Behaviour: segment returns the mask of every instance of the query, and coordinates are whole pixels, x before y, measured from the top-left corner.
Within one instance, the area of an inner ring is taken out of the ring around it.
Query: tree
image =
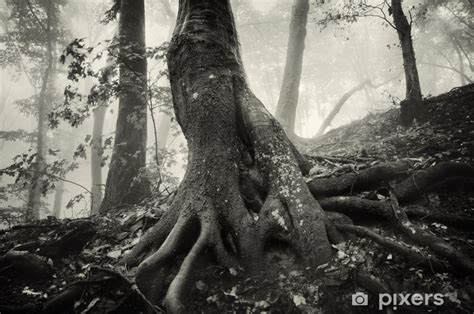
[[[163,156],[164,156],[163,152],[167,149],[167,143],[169,138],[172,125],[172,119],[169,112],[165,112],[161,111],[159,115],[157,125],[157,147],[158,151],[162,153],[162,157],[158,162],[161,167],[164,160]],[[176,21],[176,15],[171,6],[169,0],[161,0],[162,7],[167,19],[173,23]],[[170,31],[167,40],[171,39],[173,27],[170,27]],[[159,168],[162,169],[162,167]]]
[[[402,124],[407,125],[411,124],[414,119],[419,116],[422,104],[422,95],[418,73],[412,37],[412,22],[409,23],[402,9],[402,0],[391,0],[391,10],[388,11],[392,13],[395,28],[399,38],[402,51],[403,65],[405,73],[406,91],[406,99],[400,103],[401,107],[400,118]]]
[[[301,78],[306,32],[306,27],[309,8],[309,0],[295,0],[292,11],[285,68],[282,85],[276,111],[276,117],[281,123],[288,135],[291,136],[294,134],[295,123],[299,94],[299,90]]]
[[[369,85],[370,81],[368,80],[364,80],[364,81],[358,84],[348,91],[340,98],[326,118],[325,118],[318,131],[315,136],[320,136],[324,134],[325,130],[331,125],[331,123],[337,114],[338,114],[342,107],[345,103],[352,95],[361,90],[367,85]]]
[[[26,112],[32,112],[37,118],[38,122],[35,143],[36,149],[28,176],[29,183],[25,217],[27,221],[39,219],[41,194],[47,191],[47,184],[43,178],[46,171],[47,137],[47,115],[55,96],[54,84],[57,73],[57,65],[58,43],[64,35],[64,31],[61,26],[59,13],[65,2],[60,0],[34,1],[6,1],[7,6],[10,12],[10,20],[3,23],[6,35],[1,38],[6,49],[2,49],[3,62],[14,65],[24,73],[35,91],[34,97],[18,102],[23,105]]]
[[[102,191],[103,187],[102,187],[103,145],[103,132],[104,124],[107,108],[107,99],[101,99],[97,107],[92,111],[93,121],[93,126],[91,142],[91,214],[98,214],[101,204],[103,195]],[[107,83],[110,79],[110,72],[113,65],[114,57],[108,56],[102,79]],[[87,84],[90,88],[90,84]]]
[[[241,61],[237,36],[229,0],[185,0],[180,2],[176,27],[168,55],[168,64],[176,117],[188,142],[189,150],[188,167],[174,202],[164,216],[131,252],[128,258],[129,264],[137,264],[143,257],[148,256],[140,265],[136,277],[137,285],[153,303],[158,304],[158,297],[163,285],[163,276],[174,259],[174,253],[184,248],[192,241],[193,245],[184,260],[166,295],[166,306],[172,312],[184,311],[183,290],[197,258],[206,247],[210,248],[220,263],[227,266],[234,265],[237,259],[250,271],[261,269],[266,244],[274,240],[286,242],[293,248],[296,255],[316,265],[326,262],[332,253],[325,227],[330,225],[320,207],[310,193],[302,175],[298,161],[302,158],[293,148],[280,125],[269,113],[248,87]]]
[[[402,8],[402,0],[391,0],[390,4],[388,0],[385,0],[378,4],[372,5],[368,0],[361,0],[357,1],[351,1],[345,4],[335,12],[327,11],[325,17],[317,23],[325,27],[331,22],[339,23],[341,20],[350,23],[356,22],[360,17],[373,17],[383,20],[384,25],[390,26],[397,32],[402,52],[403,66],[405,74],[406,90],[406,97],[400,104],[401,108],[400,115],[400,122],[405,125],[411,124],[415,118],[420,117],[422,109],[422,95],[418,73],[412,36],[412,26],[413,22],[410,9],[410,20],[409,22]],[[392,15],[393,23],[386,14],[386,9],[389,15]]]
[[[427,44],[431,46],[431,49],[425,49],[424,54],[419,57],[419,64],[454,72],[459,75],[459,81],[460,85],[465,85],[472,82],[470,75],[473,69],[472,62],[468,52],[472,50],[472,36],[473,22],[469,17],[474,10],[470,4],[463,0],[455,1],[428,1],[423,4],[420,9],[424,18],[421,25],[425,34],[423,39]],[[440,58],[445,61],[439,61]]]
[[[116,126],[114,146],[107,179],[104,198],[101,205],[101,211],[104,212],[117,205],[130,204],[136,204],[149,190],[149,182],[141,176],[146,164],[146,153],[147,125],[146,121],[147,111],[147,63],[145,55],[145,15],[144,0],[135,1],[131,0],[122,0],[120,4],[119,33],[119,62],[120,72],[119,81],[120,87],[118,117]]]

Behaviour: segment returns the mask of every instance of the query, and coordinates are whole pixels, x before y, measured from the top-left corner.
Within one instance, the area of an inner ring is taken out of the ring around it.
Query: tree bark
[[[404,125],[410,125],[414,119],[418,117],[420,113],[422,104],[422,95],[414,50],[411,30],[412,28],[405,15],[402,8],[402,0],[391,0],[391,6],[394,23],[399,39],[402,50],[403,64],[405,73],[406,89],[406,96],[405,100],[401,102],[400,122]]]
[[[303,61],[303,57],[305,45],[306,29],[309,6],[309,0],[295,0],[292,11],[285,68],[282,85],[276,111],[276,117],[280,122],[289,136],[294,134],[296,116],[299,94],[299,90],[301,78]]]
[[[103,141],[102,141],[104,122],[107,108],[105,104],[100,104],[98,108],[93,111],[93,127],[91,147],[91,215],[99,214],[100,204],[101,204],[103,195],[102,190],[102,167],[103,145]]]
[[[265,263],[265,253],[272,241],[278,240],[287,243],[299,261],[310,262],[316,265],[327,262],[332,254],[326,229],[328,219],[310,192],[301,173],[296,155],[280,124],[269,113],[248,87],[243,69],[235,25],[229,0],[181,0],[176,26],[168,55],[168,63],[175,113],[189,146],[189,160],[187,170],[174,202],[157,224],[145,235],[128,256],[127,261],[131,266],[140,263],[136,276],[137,287],[155,304],[159,304],[164,288],[164,276],[169,273],[169,267],[176,263],[176,252],[188,252],[166,293],[165,304],[170,313],[185,312],[185,289],[199,257],[206,252],[213,255],[219,263],[229,267],[238,263],[249,271],[263,270]],[[246,194],[247,190],[258,191],[256,196],[262,201],[256,206],[250,206],[251,195]],[[252,185],[250,189],[244,189],[244,183]]]
[[[157,144],[159,152],[164,152],[167,148],[167,144],[171,129],[172,122],[171,117],[168,113],[164,112],[160,112],[158,120],[158,128],[157,132],[158,136],[157,140]],[[165,12],[170,21],[173,23],[176,21],[176,15],[173,11],[170,4],[168,0],[161,0],[162,5]],[[170,41],[173,31],[173,27],[170,27],[170,31],[167,37]],[[164,159],[160,158],[158,163],[162,166]]]
[[[56,41],[53,33],[55,29],[56,18],[54,5],[48,0],[46,4],[46,36],[47,40],[46,45],[46,63],[44,75],[43,74],[41,89],[38,98],[38,122],[36,144],[37,148],[35,161],[33,164],[33,173],[29,189],[26,209],[25,220],[29,222],[40,218],[40,205],[41,197],[44,187],[44,183],[42,178],[46,169],[45,153],[47,149],[47,125],[48,103],[51,99],[52,91],[53,77],[55,70],[54,52]]]
[[[62,206],[63,197],[64,193],[64,181],[60,180],[57,183],[54,198],[53,209],[53,213],[52,211],[53,216],[59,219],[61,218]]]
[[[103,128],[107,109],[108,101],[107,99],[103,99],[93,111],[93,125],[91,145],[91,215],[95,215],[99,213],[103,195],[102,168],[103,146]],[[104,80],[109,81],[110,77],[110,68],[112,67],[114,60],[110,55],[107,60],[104,72]],[[86,80],[86,94],[91,88],[90,80]]]
[[[316,136],[320,136],[324,134],[325,131],[331,124],[336,115],[338,114],[342,107],[351,96],[357,92],[363,89],[369,82],[368,80],[364,80],[364,81],[355,86],[341,97],[334,107],[325,119],[321,125],[316,135]]]
[[[145,55],[145,15],[144,0],[121,0],[119,31],[120,38],[119,51],[120,75],[119,79],[120,87],[119,107],[116,128],[114,147],[107,178],[105,193],[101,206],[100,211],[105,212],[111,208],[121,205],[138,203],[143,196],[149,193],[150,188],[148,180],[141,176],[146,164],[147,116],[147,63]]]

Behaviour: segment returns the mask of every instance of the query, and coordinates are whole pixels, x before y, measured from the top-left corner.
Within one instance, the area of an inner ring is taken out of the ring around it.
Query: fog
[[[402,56],[396,31],[384,21],[375,17],[362,17],[351,23],[329,23],[323,26],[320,22],[329,11],[337,9],[342,1],[311,1],[304,55],[304,59],[296,122],[296,134],[303,137],[313,137],[324,119],[341,96],[363,80],[369,79],[375,84],[387,83],[377,88],[365,88],[353,95],[347,102],[331,124],[332,129],[373,113],[381,112],[396,106],[405,96]],[[249,82],[254,92],[271,112],[275,112],[283,77],[289,32],[289,26],[293,0],[234,0],[233,6],[243,59]],[[465,26],[442,5],[431,9],[422,17],[413,13],[413,38],[418,64],[422,91],[424,96],[440,94],[467,82],[459,72],[461,67],[467,77],[471,77],[472,37],[462,42],[462,54],[453,44],[449,34],[460,32]],[[62,121],[57,129],[50,129],[47,134],[49,148],[59,150],[58,155],[72,162],[74,152],[79,145],[85,145],[87,158],[76,158],[77,168],[66,174],[61,217],[75,217],[89,215],[90,201],[87,196],[71,208],[66,208],[66,204],[75,196],[86,192],[91,183],[89,148],[84,140],[92,133],[92,120],[90,116],[75,128]],[[38,118],[30,112],[24,112],[17,102],[39,93],[30,81],[31,69],[27,58],[22,59],[24,69],[9,64],[2,59],[0,74],[0,132],[23,130],[28,133],[35,132]],[[105,25],[100,23],[105,11],[110,8],[111,3],[97,0],[68,0],[60,13],[61,23],[66,31],[64,46],[75,38],[83,38],[89,46],[106,46],[105,40],[110,40],[116,31],[116,20]],[[162,3],[166,1],[149,0],[146,4],[146,41],[148,47],[157,47],[169,40],[175,21],[165,12]],[[32,140],[0,138],[0,168],[8,167],[16,155],[36,150]],[[179,152],[166,162],[164,171],[178,179],[184,175],[185,153]],[[113,137],[117,115],[117,100],[111,100],[108,106],[104,125],[103,138]],[[162,60],[148,60],[149,79],[160,86],[168,86],[167,78],[159,75],[166,67]],[[2,192],[9,193],[8,198],[0,198],[0,208],[21,207],[26,201],[25,192],[11,193],[6,187]],[[66,63],[58,65],[60,72],[54,84],[58,95],[53,106],[58,106],[63,102],[62,91],[71,82],[66,79]],[[174,128],[167,140],[167,149],[179,151],[186,143],[172,117]],[[45,195],[42,216],[50,215],[54,200],[54,190]],[[148,147],[154,146],[154,126],[149,115],[148,130]],[[153,114],[158,127],[168,118],[159,108]],[[418,8],[427,1],[406,0],[402,3],[407,8]],[[2,187],[11,186],[16,177],[4,176],[0,178]],[[7,1],[1,0],[2,19],[9,19]],[[91,83],[84,80],[76,84],[87,95]],[[104,66],[106,60],[102,59],[92,64],[96,69]],[[0,29],[3,38],[8,31],[4,22]],[[104,185],[108,167],[109,157],[103,169]],[[153,163],[153,150],[150,148],[147,163]],[[170,0],[171,7],[176,13],[178,1]],[[0,47],[3,51],[10,46],[1,41]],[[110,156],[112,151],[109,146],[103,154]],[[52,160],[59,156],[47,156]],[[168,183],[171,190],[174,183]]]

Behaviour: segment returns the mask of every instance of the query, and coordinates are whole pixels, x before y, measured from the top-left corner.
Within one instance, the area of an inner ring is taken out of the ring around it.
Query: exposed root
[[[158,222],[151,228],[147,232],[140,240],[140,242],[132,249],[130,253],[126,255],[123,262],[130,266],[137,266],[141,262],[152,252],[156,251],[162,244],[167,238],[178,218],[179,212],[178,210],[174,210],[174,206],[168,210]]]
[[[307,183],[312,194],[317,198],[351,194],[352,193],[371,189],[394,180],[402,178],[407,176],[410,170],[411,161],[397,161],[399,162],[384,163],[361,171],[357,173],[351,173],[331,178],[316,178]],[[447,162],[432,167],[425,170],[415,172],[399,183],[394,188],[394,192],[400,202],[405,203],[421,196],[442,186],[444,181],[454,178],[474,178],[474,168],[467,164],[452,162]]]
[[[382,201],[376,201],[350,196],[338,196],[319,200],[321,207],[326,211],[332,211],[342,213],[358,219],[365,218],[369,216],[382,218],[391,220],[392,216],[392,208],[390,203]],[[474,227],[474,219],[457,215],[432,212],[426,208],[421,206],[409,206],[403,208],[409,217],[420,219],[426,221],[435,221],[458,227],[469,228]]]
[[[201,232],[198,239],[182,263],[178,273],[169,286],[164,302],[167,309],[172,313],[185,313],[185,302],[182,300],[185,288],[190,276],[191,271],[197,260],[199,255],[208,244],[209,239],[212,233],[210,225],[203,225],[201,228]]]
[[[362,287],[371,293],[375,295],[377,295],[385,293],[389,293],[389,291],[383,284],[376,280],[370,277],[370,275],[361,271],[360,271],[354,274],[354,276],[355,282],[356,280],[357,285]]]
[[[462,271],[470,275],[474,274],[474,263],[466,256],[454,248],[449,243],[427,231],[426,231],[411,223],[404,209],[399,206],[396,198],[393,192],[391,192],[391,200],[393,212],[392,220],[394,223],[401,231],[415,242],[423,246],[430,248],[434,253],[447,259],[453,266],[457,267]]]
[[[434,166],[425,170],[415,172],[406,179],[399,183],[394,188],[394,193],[399,201],[403,203],[421,197],[419,196],[432,191],[442,182],[450,178],[465,178],[467,177],[474,178],[474,168],[471,166],[466,164],[454,162],[446,162]]]
[[[230,253],[226,248],[223,241],[221,234],[216,229],[210,236],[210,246],[215,257],[217,261],[219,261],[221,265],[228,268],[237,267],[238,263],[235,253],[236,249],[234,247],[229,249],[234,252]],[[230,240],[229,243],[233,243]]]
[[[242,119],[255,152],[255,159],[258,170],[269,184],[267,200],[262,208],[262,213],[268,217],[273,217],[280,225],[286,235],[291,241],[297,252],[308,262],[319,264],[326,262],[332,254],[330,248],[325,225],[331,224],[318,204],[313,198],[301,175],[300,165],[298,163],[298,154],[295,155],[293,147],[282,128],[253,93],[248,88],[242,78],[236,77],[234,81],[234,89],[239,92],[236,96]],[[264,211],[265,204],[270,205]]]
[[[349,194],[359,191],[371,189],[375,187],[380,186],[381,182],[387,182],[406,176],[410,170],[411,162],[407,160],[389,163],[383,163],[356,173],[351,173],[331,178],[316,178],[307,183],[310,190],[314,197],[318,198],[325,197]]]
[[[454,268],[448,266],[440,260],[435,257],[431,256],[426,256],[414,250],[392,240],[384,237],[369,229],[364,227],[359,226],[343,225],[338,224],[336,226],[340,231],[352,233],[362,237],[370,238],[375,242],[385,247],[391,251],[404,257],[406,260],[415,265],[422,264],[427,268],[439,272],[444,272],[449,271],[456,272]]]

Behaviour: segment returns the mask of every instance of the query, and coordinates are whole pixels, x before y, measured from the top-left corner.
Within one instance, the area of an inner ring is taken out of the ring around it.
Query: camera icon
[[[358,293],[352,294],[352,306],[367,306],[368,304],[368,296],[366,293],[360,292],[356,292]]]

